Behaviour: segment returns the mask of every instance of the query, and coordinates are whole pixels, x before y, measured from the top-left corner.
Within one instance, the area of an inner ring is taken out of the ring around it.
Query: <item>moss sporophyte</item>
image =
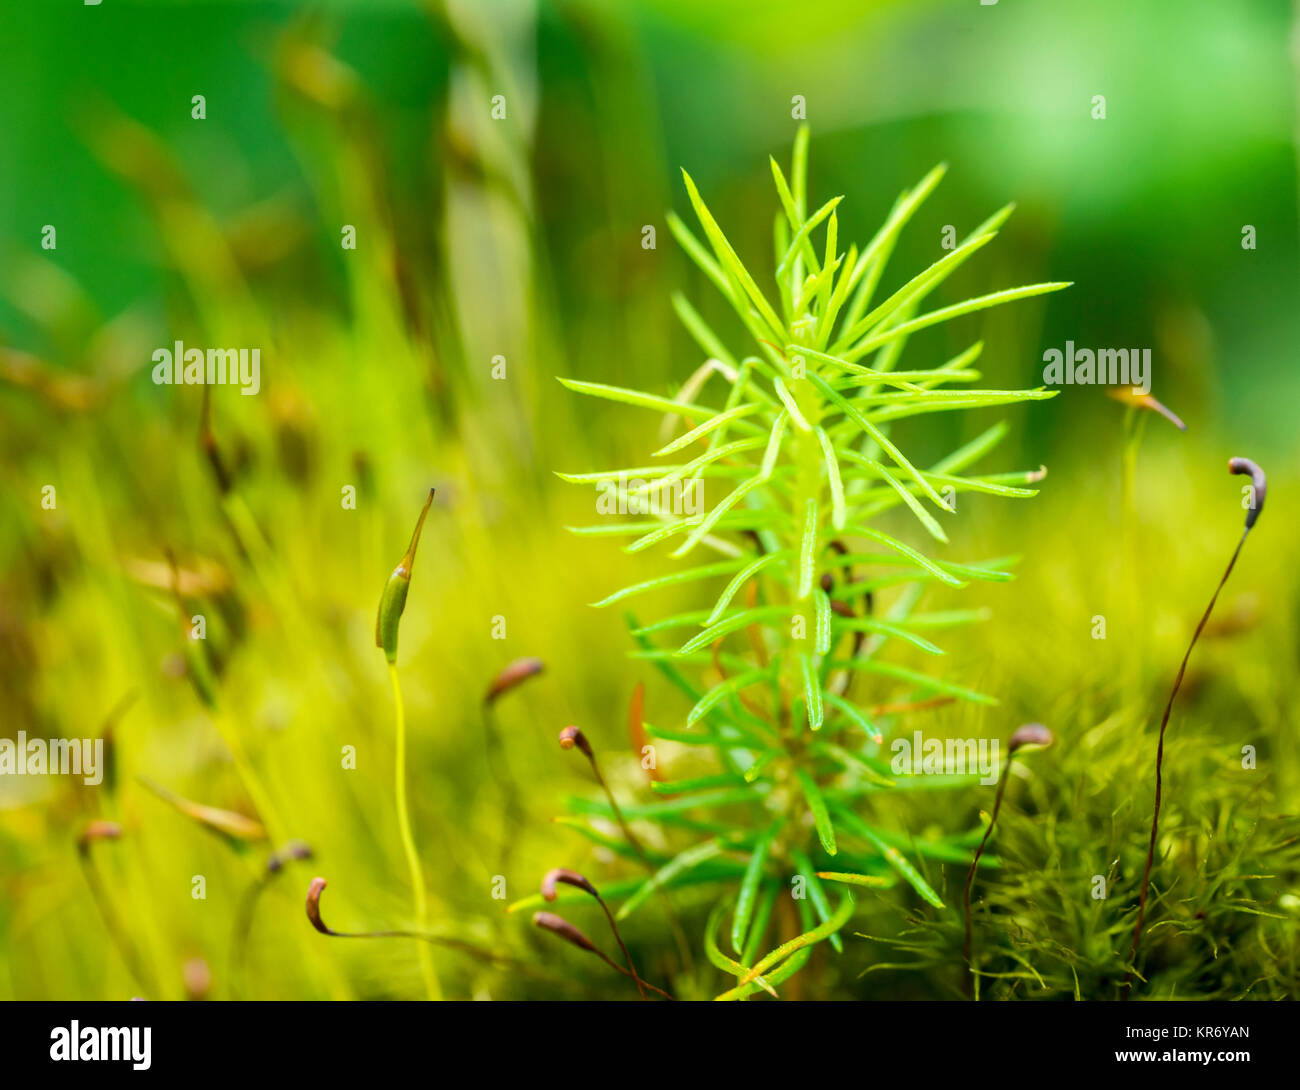
[[[1160,722],[1155,763],[1155,787],[1151,826],[1137,912],[1128,957],[1128,969],[1124,982],[1124,996],[1129,996],[1132,977],[1136,971],[1137,958],[1142,937],[1151,875],[1155,855],[1163,791],[1163,765],[1166,733],[1175,699],[1182,683],[1190,657],[1237,562],[1247,538],[1262,512],[1267,494],[1266,474],[1257,463],[1245,457],[1232,457],[1228,462],[1229,474],[1249,476],[1251,483],[1243,489],[1243,505],[1246,511],[1243,530],[1226,567],[1196,628],[1178,669]]]
[[[936,558],[878,526],[881,516],[906,508],[919,532],[943,544],[959,493],[1028,498],[1045,471],[971,473],[1007,433],[999,422],[928,466],[913,461],[894,432],[899,423],[926,414],[1009,405],[1053,397],[1049,389],[979,389],[981,341],[948,359],[909,369],[899,363],[912,334],[989,308],[1058,291],[1065,282],[1032,283],[925,309],[926,299],[995,238],[1013,206],[997,211],[935,262],[879,301],[877,291],[900,234],[945,175],[939,165],[897,199],[884,224],[864,246],[839,247],[838,196],[808,211],[808,131],[796,136],[790,174],[770,161],[776,192],[773,292],[765,290],[731,245],[688,173],[682,177],[703,238],[670,213],[671,233],[732,310],[744,343],[734,348],[682,294],[672,299],[675,310],[705,358],[676,396],[565,378],[574,392],[657,413],[678,433],[651,455],[657,465],[560,475],[603,491],[636,480],[637,519],[620,525],[632,554],[665,543],[676,561],[704,552],[709,558],[618,590],[595,604],[603,608],[663,589],[694,586],[701,594],[691,610],[644,624],[627,615],[640,658],[653,663],[691,702],[682,724],[631,724],[631,735],[712,750],[716,772],[691,779],[653,778],[654,802],[633,807],[585,800],[583,813],[615,820],[624,835],[610,844],[645,871],[615,914],[623,921],[654,894],[701,883],[720,888],[703,942],[711,962],[736,982],[720,999],[775,991],[808,960],[813,945],[827,940],[836,947],[853,911],[852,887],[905,882],[936,911],[948,911],[924,874],[900,848],[907,840],[871,810],[872,794],[907,792],[909,778],[891,780],[877,748],[906,712],[953,701],[995,704],[992,697],[897,659],[897,653],[944,654],[923,632],[982,619],[980,611],[924,611],[920,602],[926,589],[1011,579],[1008,559],[961,562]],[[646,495],[707,481],[721,486],[702,511],[642,502]],[[633,837],[628,823],[658,821],[668,850],[651,850]],[[794,887],[793,905],[774,911],[779,894]],[[580,732],[565,740],[594,759]],[[721,829],[701,839],[681,836],[691,828]],[[576,532],[609,536],[609,521]]]
[[[413,899],[417,928],[423,932],[427,916],[427,901],[422,873],[411,827],[407,795],[405,706],[396,665],[400,620],[405,608],[413,566],[424,523],[434,498],[435,490],[430,488],[411,537],[407,550],[387,581],[382,592],[376,620],[376,644],[385,654],[393,692],[395,712],[395,792],[400,836],[413,890]],[[418,953],[427,994],[430,999],[441,998],[441,989],[428,945],[421,943]]]

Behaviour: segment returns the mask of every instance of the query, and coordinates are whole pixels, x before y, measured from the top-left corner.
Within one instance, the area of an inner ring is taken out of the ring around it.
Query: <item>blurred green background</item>
[[[1049,466],[1041,497],[1022,506],[973,497],[945,558],[1023,555],[1018,582],[966,592],[994,618],[948,648],[955,677],[1001,697],[1002,707],[937,714],[932,724],[999,736],[1026,718],[1049,722],[1063,740],[1033,790],[1080,815],[1071,846],[1057,846],[1063,897],[1079,897],[1115,854],[1092,820],[1140,841],[1149,812],[1152,728],[1173,670],[1240,529],[1239,490],[1223,462],[1246,454],[1270,470],[1270,505],[1219,608],[1239,622],[1198,650],[1188,692],[1196,710],[1170,757],[1211,805],[1242,744],[1260,747],[1260,771],[1232,798],[1271,817],[1293,811],[1300,770],[1294,723],[1299,584],[1294,570],[1298,293],[1296,12],[1284,1],[921,2],[509,2],[7,4],[0,18],[7,59],[0,74],[0,733],[93,738],[128,693],[137,699],[111,728],[117,783],[109,790],[57,778],[0,779],[0,998],[118,998],[145,990],[107,934],[74,848],[87,819],[121,821],[123,840],[94,848],[93,863],[160,997],[408,997],[421,989],[408,943],[333,943],[308,929],[300,905],[312,873],[330,878],[325,918],[343,930],[410,925],[410,897],[392,809],[392,700],[372,632],[375,605],[429,485],[438,486],[402,631],[415,829],[437,926],[559,975],[548,982],[441,952],[451,996],[628,996],[612,972],[539,938],[492,893],[497,873],[517,900],[554,864],[614,875],[620,864],[550,820],[568,795],[593,791],[584,766],[554,745],[563,724],[582,723],[627,799],[646,793],[623,726],[633,684],[648,681],[647,719],[667,723],[685,708],[636,661],[618,615],[586,604],[666,564],[563,529],[596,521],[593,492],[560,484],[552,473],[645,463],[655,421],[567,394],[556,374],[672,392],[702,361],[669,305],[679,289],[734,339],[722,302],[670,239],[663,214],[687,206],[678,168],[688,167],[740,253],[770,277],[772,190],[766,155],[789,155],[793,96],[803,96],[812,133],[811,200],[842,194],[840,237],[866,242],[901,190],[942,160],[951,170],[899,244],[886,287],[931,263],[948,224],[961,236],[1008,199],[1019,208],[995,245],[956,276],[943,301],[1032,280],[1074,280],[1070,291],[930,330],[908,350],[933,364],[982,336],[988,387],[1038,386],[1047,347],[1150,347],[1154,393],[1190,424],[1185,435],[1152,418],[1138,456],[1132,549],[1123,548],[1120,489],[1125,410],[1094,386],[1005,414],[1014,432],[995,469]],[[265,844],[234,852],[139,785],[141,775],[210,805],[250,812],[220,731],[241,737],[291,828],[316,854],[267,883],[240,966],[232,956],[241,905],[265,861]],[[262,392],[213,391],[210,431],[234,483],[223,497],[201,447],[202,392],[150,382],[150,353],[179,339],[196,346],[262,346]],[[857,974],[892,955],[854,938],[840,961],[815,962],[805,995],[950,995],[951,968]],[[507,660],[539,655],[547,673],[500,704],[510,767],[526,788],[524,826],[508,827],[484,757],[481,692]],[[175,553],[187,610],[206,615],[218,712],[196,698],[166,557]],[[988,412],[924,417],[899,439],[916,458],[935,457],[998,419]],[[1296,898],[1234,940],[1265,943],[1285,991],[1296,981]],[[971,826],[988,800],[978,790],[922,802],[903,818],[916,835]],[[866,904],[861,932],[898,934],[908,899],[896,891]],[[638,959],[656,969],[669,941],[652,915],[630,929]],[[678,988],[712,995],[707,964]],[[1102,759],[1119,722],[1132,750]],[[207,900],[190,897],[192,876],[206,876]]]

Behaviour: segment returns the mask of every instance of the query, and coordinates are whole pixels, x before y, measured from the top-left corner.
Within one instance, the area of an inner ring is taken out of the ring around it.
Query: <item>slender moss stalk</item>
[[[630,953],[621,936],[614,917],[605,901],[591,882],[578,872],[567,868],[554,868],[544,876],[541,886],[542,897],[549,903],[555,900],[557,883],[565,883],[586,892],[597,901],[604,913],[613,934],[627,964],[628,969],[639,990],[642,1000],[646,998],[643,982],[637,972]]]
[[[601,771],[593,750],[584,733],[576,726],[571,725],[560,731],[559,742],[562,749],[578,748],[586,757],[595,777],[606,797],[624,837],[643,863],[651,865],[642,845],[627,823],[620,807]]]
[[[256,906],[261,894],[282,870],[287,862],[312,859],[313,851],[309,845],[301,841],[292,841],[270,854],[264,867],[250,885],[241,900],[237,915],[231,947],[230,962],[231,989],[242,991],[243,977]]]
[[[1250,475],[1252,482],[1244,528],[1222,576],[1197,626],[1181,662],[1162,716],[1158,739],[1155,776],[1155,792],[1152,821],[1137,914],[1128,958],[1129,968],[1124,981],[1125,995],[1129,994],[1132,976],[1136,969],[1136,959],[1141,939],[1157,836],[1162,796],[1162,773],[1165,736],[1174,701],[1182,683],[1190,656],[1239,557],[1248,535],[1262,512],[1267,490],[1265,473],[1254,461],[1234,456],[1228,463],[1230,473]]]
[[[1124,444],[1122,450],[1121,494],[1122,532],[1129,598],[1133,603],[1140,600],[1141,581],[1139,571],[1138,517],[1136,494],[1138,457],[1149,414],[1158,414],[1182,432],[1188,429],[1180,417],[1153,396],[1136,392],[1129,386],[1108,388],[1108,397],[1127,406],[1124,416]],[[1135,706],[1140,703],[1141,680],[1146,674],[1144,659],[1146,647],[1139,639],[1130,644],[1127,656],[1127,682],[1130,704]]]
[[[413,890],[414,910],[418,928],[423,931],[427,923],[427,905],[424,881],[411,827],[406,782],[406,721],[403,695],[396,665],[400,620],[405,607],[413,565],[423,526],[435,494],[431,487],[423,506],[406,552],[387,582],[381,597],[376,623],[376,645],[384,651],[393,692],[395,715],[395,791],[400,837]],[[419,958],[427,995],[432,1000],[441,999],[441,990],[431,952],[426,945],[419,948]]]
[[[482,703],[485,733],[485,753],[488,766],[501,794],[504,808],[504,825],[501,855],[501,867],[504,874],[520,828],[524,820],[524,810],[518,785],[505,754],[505,748],[496,715],[496,704],[500,698],[544,671],[544,663],[534,656],[513,660],[494,679],[486,691]]]
[[[156,997],[160,995],[156,981],[147,968],[103,884],[95,867],[92,855],[92,846],[100,840],[119,840],[122,834],[121,826],[113,822],[95,820],[87,824],[77,841],[78,856],[93,900],[112,940],[132,976],[144,991]]]
[[[231,723],[218,698],[216,683],[203,641],[192,639],[189,630],[189,613],[181,591],[180,572],[174,553],[166,548],[165,555],[172,574],[172,589],[181,627],[189,676],[196,694],[207,709],[218,732],[230,753],[237,774],[273,841],[286,836],[286,827],[272,798],[250,760],[237,727]]]
[[[406,783],[406,732],[404,702],[395,663],[389,663],[388,670],[392,684],[395,706],[395,790],[400,836],[413,890],[415,920],[422,931],[427,922],[427,901],[421,867],[411,828]],[[419,959],[428,997],[432,1000],[441,999],[441,991],[431,952],[424,945],[419,948]]]
[[[652,872],[655,868],[639,839],[635,835],[628,824],[618,803],[601,770],[589,741],[579,727],[572,725],[561,730],[559,737],[560,746],[566,750],[576,748],[585,755],[596,779],[603,791],[624,837],[643,865]],[[677,944],[683,967],[689,972],[693,966],[689,946],[675,909],[667,892],[661,888],[656,888]]]
[[[1004,795],[1012,758],[1016,751],[1025,745],[1046,746],[1052,743],[1052,733],[1045,727],[1036,723],[1023,725],[1015,731],[1009,740],[1007,759],[1000,776],[990,820],[974,856],[964,888],[963,900],[965,933],[963,951],[964,960],[973,973],[972,952],[972,930],[970,900],[971,890],[980,860],[996,823]],[[975,994],[978,999],[978,976],[976,976]]]
[[[534,914],[533,921],[534,925],[555,934],[570,944],[595,955],[620,974],[634,980],[644,997],[642,986],[669,1000],[675,999],[669,993],[637,977],[635,973],[615,962],[607,955],[585,934],[562,917],[552,913],[539,911]]]
[[[328,883],[323,877],[315,877],[310,884],[306,900],[306,914],[311,924],[319,933],[333,938],[350,939],[381,939],[392,938],[409,939],[458,951],[484,963],[505,966],[527,975],[536,975],[530,966],[499,952],[453,936],[438,935],[422,929],[387,929],[358,932],[344,932],[333,929],[324,922],[320,910],[321,895]]]

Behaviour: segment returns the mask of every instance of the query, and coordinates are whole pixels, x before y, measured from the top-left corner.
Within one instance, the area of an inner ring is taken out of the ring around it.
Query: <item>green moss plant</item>
[[[684,296],[673,298],[675,310],[707,358],[675,396],[574,379],[560,380],[577,393],[657,413],[670,436],[643,467],[561,475],[577,483],[617,489],[621,508],[650,516],[577,529],[591,535],[626,534],[632,554],[663,544],[675,560],[709,557],[609,594],[595,605],[605,607],[663,590],[689,588],[698,595],[691,609],[633,629],[641,658],[655,663],[692,701],[682,725],[644,727],[650,736],[715,752],[715,774],[653,785],[660,799],[637,807],[581,799],[583,814],[616,820],[624,833],[619,852],[644,862],[647,856],[628,824],[657,821],[667,839],[685,838],[625,900],[615,915],[624,920],[655,892],[697,882],[717,886],[733,954],[710,959],[736,978],[720,998],[739,998],[776,987],[805,962],[815,943],[835,944],[854,907],[850,891],[834,904],[819,874],[867,884],[892,869],[923,901],[942,909],[942,899],[869,811],[870,795],[891,784],[875,754],[885,726],[863,708],[900,694],[902,708],[941,698],[994,704],[994,699],[946,678],[885,657],[890,651],[943,655],[924,631],[978,619],[974,611],[918,611],[924,589],[1011,578],[1002,562],[958,563],[933,556],[879,525],[882,516],[906,508],[918,532],[943,545],[958,493],[1032,497],[1040,472],[970,474],[969,467],[992,450],[1007,431],[1001,422],[927,467],[905,453],[897,426],[926,414],[1018,404],[1053,397],[1054,390],[978,388],[981,342],[938,364],[902,369],[899,358],[913,334],[986,309],[1068,287],[1055,281],[1010,288],[925,309],[926,299],[994,239],[1013,207],[1000,209],[932,264],[880,300],[877,292],[900,233],[943,178],[942,165],[900,195],[886,221],[866,245],[841,251],[836,197],[809,211],[807,130],[799,129],[789,176],[771,160],[777,199],[772,292],[740,258],[688,173],[682,177],[704,237],[670,214],[670,231],[735,314],[746,343],[733,349]],[[763,955],[776,892],[794,887],[798,913],[780,913],[786,935]],[[709,491],[697,512],[680,500]],[[846,696],[855,677],[860,695]]]

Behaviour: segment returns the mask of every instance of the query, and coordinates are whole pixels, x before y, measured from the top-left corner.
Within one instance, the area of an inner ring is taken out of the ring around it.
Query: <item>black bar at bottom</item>
[[[1217,1079],[1231,1078],[1234,1069],[1255,1077],[1288,1069],[1295,1044],[1296,1008],[1290,1004],[1126,1003],[1035,1004],[909,1003],[583,1004],[421,1003],[55,1003],[9,1003],[0,1007],[0,1068],[8,1085],[25,1085],[18,1078],[72,1073],[93,1078],[112,1069],[132,1077],[283,1075],[329,1080],[384,1077],[403,1071],[449,1074],[466,1062],[485,1064],[484,1075],[562,1076],[565,1070],[617,1087],[628,1072],[643,1078],[738,1074],[745,1070],[766,1084],[785,1071],[808,1079],[910,1069],[923,1075],[975,1076],[995,1065],[1009,1078],[1060,1073],[1182,1077],[1197,1068]]]

